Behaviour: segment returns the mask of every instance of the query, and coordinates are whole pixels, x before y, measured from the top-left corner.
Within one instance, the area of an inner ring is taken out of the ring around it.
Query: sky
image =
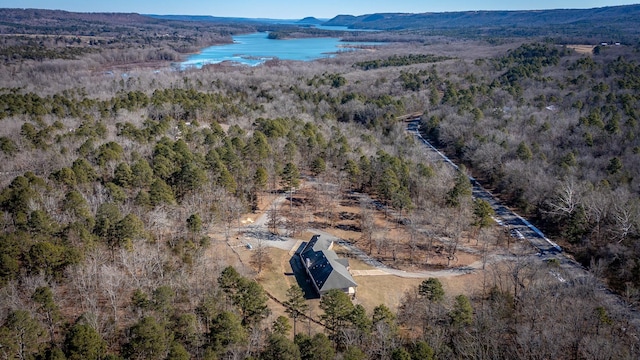
[[[99,1],[83,0],[0,0],[0,8],[30,8],[53,9],[80,12],[132,12],[146,14],[206,15],[224,17],[268,18],[279,19],[299,19],[309,16],[329,19],[341,14],[356,15],[389,12],[414,13],[477,10],[531,10],[569,8],[587,8],[633,4],[640,3],[640,0],[627,1],[623,0],[509,0],[486,0],[482,1],[460,0],[327,0],[310,1],[306,0],[157,0],[103,0]]]

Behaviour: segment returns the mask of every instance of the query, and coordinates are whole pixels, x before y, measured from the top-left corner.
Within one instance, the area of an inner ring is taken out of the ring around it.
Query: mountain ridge
[[[100,23],[113,25],[163,27],[173,22],[210,24],[226,26],[231,24],[248,26],[253,28],[259,25],[266,25],[261,30],[275,31],[277,26],[311,27],[317,25],[346,27],[352,30],[427,31],[434,35],[454,36],[470,38],[539,37],[570,39],[564,41],[585,41],[589,43],[598,43],[602,41],[612,41],[634,44],[640,41],[640,4],[584,9],[527,10],[517,11],[477,11],[410,13],[378,13],[355,16],[346,14],[338,15],[331,19],[319,19],[310,16],[302,19],[275,19],[218,17],[207,15],[162,15],[127,13],[79,13],[56,10],[34,9],[0,9],[0,33],[36,33],[54,28],[65,33],[87,35],[105,33],[95,23]]]
[[[349,15],[339,15],[324,23],[325,26],[345,26],[353,28],[385,30],[396,29],[441,28],[469,27],[478,26],[518,26],[527,27],[543,25],[564,25],[585,22],[611,21],[609,25],[616,26],[622,20],[636,24],[640,23],[640,4],[638,5],[631,5],[604,7],[585,9],[522,10],[516,11],[469,11],[447,12],[407,13],[384,13],[366,14],[357,16]]]

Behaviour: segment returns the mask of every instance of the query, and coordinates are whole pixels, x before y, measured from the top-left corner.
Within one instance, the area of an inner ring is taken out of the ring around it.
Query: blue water
[[[334,56],[336,52],[347,51],[350,45],[376,45],[376,43],[346,43],[337,38],[313,38],[278,40],[267,39],[268,33],[253,33],[253,34],[233,36],[234,43],[230,44],[213,46],[203,49],[201,53],[190,56],[187,60],[181,63],[182,68],[194,67],[199,68],[207,64],[213,64],[228,61],[251,66],[259,65],[270,59],[309,61]]]

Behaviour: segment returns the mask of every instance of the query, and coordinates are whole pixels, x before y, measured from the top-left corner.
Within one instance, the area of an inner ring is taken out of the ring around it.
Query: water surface
[[[251,66],[259,65],[270,59],[309,61],[334,56],[337,52],[354,50],[349,46],[360,45],[376,45],[380,43],[351,43],[341,42],[339,38],[312,38],[277,40],[269,39],[266,32],[234,36],[234,43],[230,44],[213,46],[203,49],[200,53],[191,56],[181,64],[182,68],[194,67],[199,68],[207,64],[213,64],[228,61]]]

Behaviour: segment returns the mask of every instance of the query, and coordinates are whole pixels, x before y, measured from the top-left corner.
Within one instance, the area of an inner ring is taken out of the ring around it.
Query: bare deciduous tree
[[[375,222],[374,213],[370,207],[369,202],[364,199],[360,201],[360,215],[359,220],[360,224],[360,233],[361,235],[360,240],[364,242],[364,246],[366,246],[368,254],[371,255],[372,253],[374,241],[374,235],[377,231]]]
[[[575,178],[570,177],[561,182],[556,189],[554,198],[549,203],[551,213],[562,216],[568,216],[572,214],[576,211],[582,200],[582,196],[585,191]]]
[[[263,269],[269,267],[272,263],[272,259],[269,252],[269,248],[261,239],[257,244],[252,250],[253,252],[251,256],[251,263],[257,270],[258,274],[261,274]]]

